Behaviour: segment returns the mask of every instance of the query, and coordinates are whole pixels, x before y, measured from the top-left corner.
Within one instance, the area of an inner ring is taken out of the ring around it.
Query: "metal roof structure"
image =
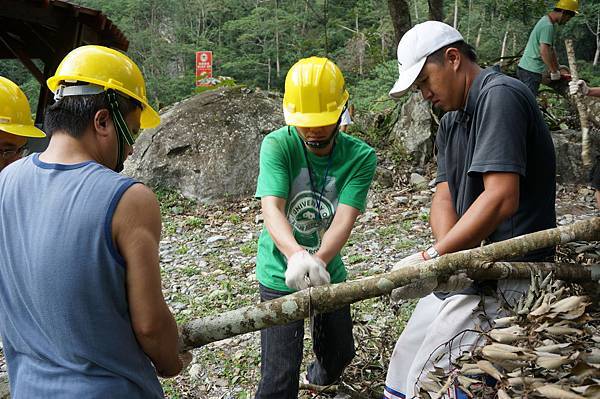
[[[46,88],[46,79],[53,75],[60,62],[68,52],[77,47],[88,44],[98,44],[126,51],[130,44],[124,34],[100,11],[80,6],[66,0],[0,0],[0,59],[18,59],[40,83],[41,87],[36,116],[36,124],[40,124],[43,120],[44,111],[52,95]]]

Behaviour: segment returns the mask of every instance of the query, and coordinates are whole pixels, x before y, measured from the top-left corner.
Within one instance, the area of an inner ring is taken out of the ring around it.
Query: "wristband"
[[[431,246],[425,251],[430,258],[433,259],[434,259],[440,256],[438,252],[434,246]]]

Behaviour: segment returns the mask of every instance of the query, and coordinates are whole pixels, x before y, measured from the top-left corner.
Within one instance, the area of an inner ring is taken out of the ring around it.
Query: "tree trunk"
[[[580,123],[582,132],[582,160],[583,166],[587,168],[591,167],[592,162],[590,152],[589,126],[588,119],[587,109],[581,97],[577,95],[573,96],[576,103],[580,119]],[[569,64],[572,79],[577,82],[578,76],[575,55],[571,39],[566,39],[565,43]]]
[[[453,27],[456,29],[458,29],[458,0],[455,0],[454,9],[453,23]]]
[[[275,31],[276,53],[276,74],[277,78],[280,78],[280,64],[279,43],[279,34],[278,7],[279,0],[275,0]]]
[[[395,34],[395,46],[397,46],[403,35],[411,28],[411,24],[410,9],[408,4],[406,0],[388,0],[388,7],[391,19]]]
[[[481,35],[482,29],[482,25],[480,25],[478,29],[478,33],[476,38],[475,45],[474,44],[475,49],[478,49],[480,44]]]
[[[596,265],[593,272],[587,271],[580,273],[582,266],[576,265],[565,266],[544,264],[540,267],[530,264],[488,263],[519,256],[541,248],[545,248],[577,240],[591,241],[600,239],[600,216],[569,225],[542,231],[477,248],[448,254],[436,259],[427,261],[419,265],[344,283],[307,289],[273,300],[206,317],[184,324],[181,329],[181,349],[185,350],[223,339],[277,325],[281,325],[305,318],[316,312],[327,312],[358,301],[389,294],[395,288],[432,277],[443,279],[465,270],[468,276],[475,279],[520,278],[526,277],[530,270],[540,269],[547,272],[551,267],[556,273],[558,278],[583,278],[588,280],[599,275]]]
[[[468,4],[467,19],[467,29],[466,42],[469,43],[470,43],[470,38],[471,20],[472,4],[472,0],[469,0]]]
[[[443,21],[444,17],[443,6],[444,1],[442,0],[428,0],[429,12],[429,20],[432,20]]]
[[[418,23],[419,19],[418,9],[417,4],[418,6],[418,0],[414,0],[415,17],[415,23]]]
[[[596,41],[596,49],[593,62],[593,66],[597,66],[600,55],[600,11],[598,11],[597,20],[596,31],[595,35]]]
[[[500,56],[500,65],[503,66],[507,63],[506,62],[504,58],[506,55],[507,42],[509,33],[510,25],[508,22],[506,28],[505,33],[502,44]]]

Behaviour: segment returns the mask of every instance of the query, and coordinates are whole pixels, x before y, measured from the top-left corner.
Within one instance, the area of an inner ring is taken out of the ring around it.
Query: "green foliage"
[[[155,188],[155,192],[160,205],[161,213],[162,215],[171,214],[179,214],[190,213],[196,205],[195,201],[188,199],[184,197],[179,193],[175,191],[159,187]]]
[[[286,73],[290,66],[300,58],[313,55],[328,56],[342,68],[353,103],[359,112],[371,111],[380,113],[392,109],[395,104],[387,95],[397,76],[394,35],[386,0],[291,1],[287,0],[222,0],[217,2],[203,0],[74,0],[76,4],[101,10],[129,39],[128,55],[139,65],[146,79],[149,101],[158,109],[194,94],[212,88],[195,88],[195,52],[199,50],[213,50],[213,75],[232,76],[218,83],[215,87],[239,84],[282,92]],[[503,42],[506,36],[505,56],[518,56],[525,46],[530,30],[536,22],[553,5],[547,0],[518,1],[514,0],[459,0],[458,5],[458,27],[468,43],[476,45],[481,64],[488,65],[499,59]],[[596,51],[595,29],[600,7],[599,0],[581,0],[581,13],[560,29],[556,44],[561,63],[566,64],[563,42],[564,37],[572,37],[575,41],[577,57],[582,61],[580,74],[594,85],[600,84],[598,69],[590,66]],[[8,77],[23,87],[35,111],[40,85],[19,62],[14,60],[0,60],[0,75]],[[427,20],[429,3],[424,0],[407,0],[413,24]],[[385,139],[386,128],[354,127],[374,142]],[[452,24],[454,19],[454,2],[446,1],[444,7],[445,22]],[[39,68],[44,69],[40,60],[33,60]]]

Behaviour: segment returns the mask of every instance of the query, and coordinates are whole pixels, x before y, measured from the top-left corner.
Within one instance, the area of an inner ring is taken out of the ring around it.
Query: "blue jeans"
[[[261,378],[255,398],[260,399],[296,399],[298,395],[300,368],[303,355],[304,320],[299,320],[285,325],[272,327],[261,330]],[[352,323],[349,305],[335,311],[314,315],[312,327],[313,349],[317,359],[308,366],[307,377],[310,383],[320,385],[329,385],[336,381],[341,375],[344,369],[351,361],[355,354],[355,350],[352,332]],[[261,302],[281,297],[290,293],[273,290],[259,284]]]
[[[537,97],[540,84],[541,84],[542,76],[541,74],[532,72],[524,69],[520,67],[517,67],[516,75],[518,79],[526,85],[533,93]]]

